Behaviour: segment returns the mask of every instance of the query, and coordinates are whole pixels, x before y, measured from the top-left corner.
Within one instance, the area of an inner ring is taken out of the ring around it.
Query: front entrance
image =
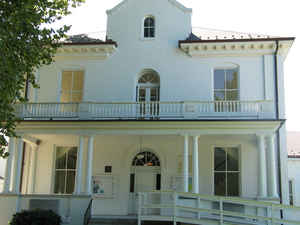
[[[156,190],[160,190],[161,186],[161,177],[160,162],[157,156],[153,153],[149,151],[144,151],[137,154],[133,160],[132,163],[130,178],[130,182],[129,205],[129,214],[137,214],[138,194],[140,192],[144,192]]]

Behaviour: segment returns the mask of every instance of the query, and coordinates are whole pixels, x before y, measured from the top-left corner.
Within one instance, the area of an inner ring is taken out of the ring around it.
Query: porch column
[[[79,195],[81,193],[82,179],[82,165],[83,159],[84,141],[84,136],[80,136],[79,139],[79,147],[77,155],[77,159],[76,174],[76,184],[74,194]]]
[[[38,145],[31,145],[31,155],[30,162],[31,160],[30,169],[30,176],[29,174],[31,181],[30,179],[29,193],[34,194],[35,190],[36,171],[37,152],[39,147]]]
[[[265,141],[265,136],[260,134],[261,135],[257,135],[258,147],[259,152],[259,156],[258,163],[259,161],[258,172],[258,197],[263,198],[265,198],[267,195],[267,184],[266,179],[267,181],[266,170],[266,160]]]
[[[189,172],[188,170],[189,166],[189,152],[188,148],[189,142],[189,137],[190,136],[186,135],[184,137],[184,145],[183,162],[183,192],[188,192],[188,188]]]
[[[192,177],[193,183],[193,193],[199,193],[199,166],[198,149],[198,136],[194,136],[193,139],[193,179]]]
[[[267,151],[268,159],[268,173],[269,181],[268,186],[269,190],[268,196],[272,198],[278,198],[277,181],[276,165],[275,158],[275,145],[274,138],[275,140],[274,134],[272,134],[267,136],[267,140],[268,152]]]
[[[23,157],[23,139],[21,138],[17,138],[17,159],[15,156],[14,163],[14,180],[12,190],[13,193],[20,194],[20,190],[21,176],[22,163]]]
[[[4,187],[3,191],[4,193],[8,193],[10,192],[11,180],[13,170],[12,163],[14,158],[15,152],[15,146],[16,138],[10,138],[9,143],[8,149],[9,155],[6,162],[5,176],[4,181]]]
[[[86,184],[86,193],[89,195],[93,194],[92,193],[92,187],[91,185],[92,181],[92,177],[93,159],[94,141],[94,137],[92,136],[90,136],[88,140],[88,148],[87,163],[87,167]]]

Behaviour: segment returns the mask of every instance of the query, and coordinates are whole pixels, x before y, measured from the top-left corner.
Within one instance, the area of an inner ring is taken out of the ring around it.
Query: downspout
[[[24,170],[25,158],[26,148],[26,144],[27,143],[23,142],[23,153],[22,162],[21,171],[20,184],[19,189],[21,194],[22,192],[23,181],[24,175]],[[24,97],[27,102],[28,100],[29,85],[28,74],[26,75],[25,86]]]
[[[280,41],[276,40],[276,48],[274,54],[274,74],[275,78],[274,82],[275,86],[275,94],[276,114],[276,119],[279,120],[279,93],[278,86],[279,88],[278,75],[278,56],[279,46],[279,42]],[[281,181],[282,182],[281,166],[281,162],[280,139],[280,133],[279,131],[281,127],[284,124],[282,124],[278,130],[277,128],[276,134],[277,146],[277,150],[278,170],[279,188],[279,192],[280,204],[284,203],[283,202],[282,187]],[[282,220],[284,218],[283,211],[284,210],[280,210],[280,216]]]

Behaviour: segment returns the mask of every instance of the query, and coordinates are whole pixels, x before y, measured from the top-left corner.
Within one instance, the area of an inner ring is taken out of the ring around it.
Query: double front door
[[[138,89],[137,97],[138,105],[138,112],[141,117],[151,117],[158,116],[159,114],[159,87],[151,86],[139,86]]]

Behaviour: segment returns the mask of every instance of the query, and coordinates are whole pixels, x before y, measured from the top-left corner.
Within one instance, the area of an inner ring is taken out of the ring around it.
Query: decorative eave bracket
[[[272,40],[268,41],[239,41],[237,40],[234,42],[225,41],[223,42],[219,40],[216,42],[211,41],[205,42],[206,41],[201,42],[197,42],[179,41],[179,48],[188,55],[192,57],[216,57],[237,56],[248,56],[263,55],[274,54],[276,50],[276,41]],[[282,56],[285,59],[293,43],[293,40],[280,40],[278,46],[278,54]]]
[[[64,45],[60,48],[57,51],[55,58],[75,58],[94,59],[98,59],[102,60],[106,59],[112,55],[116,50],[117,48],[116,44],[111,43],[113,44],[98,44],[90,45],[92,44],[86,45]]]

